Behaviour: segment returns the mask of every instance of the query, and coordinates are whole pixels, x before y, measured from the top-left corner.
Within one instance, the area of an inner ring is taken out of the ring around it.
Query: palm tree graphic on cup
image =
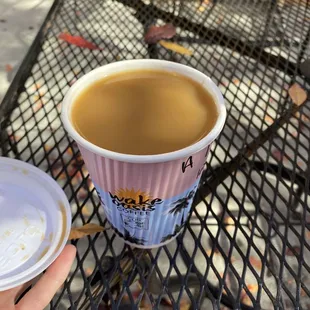
[[[171,204],[174,206],[169,210],[164,213],[165,215],[169,213],[169,214],[173,214],[175,216],[182,212],[182,216],[180,225],[176,224],[175,228],[173,233],[163,237],[161,241],[162,242],[164,242],[168,240],[174,236],[181,230],[185,223],[185,211],[189,205],[190,204],[190,200],[194,197],[195,191],[196,186],[195,188],[188,192],[185,197],[181,198]]]

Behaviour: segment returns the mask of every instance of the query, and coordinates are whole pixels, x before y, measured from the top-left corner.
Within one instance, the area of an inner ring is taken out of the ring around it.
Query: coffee
[[[182,75],[162,70],[135,70],[114,74],[103,78],[93,83],[78,95],[73,104],[71,115],[72,123],[79,134],[90,142],[105,149],[125,154],[142,155],[150,155],[170,152],[178,150],[193,144],[203,138],[214,126],[218,117],[218,111],[213,98],[201,84]]]

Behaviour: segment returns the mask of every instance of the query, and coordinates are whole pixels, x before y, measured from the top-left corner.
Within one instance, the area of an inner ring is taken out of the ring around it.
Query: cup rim
[[[226,110],[223,96],[217,86],[209,77],[197,70],[188,66],[181,64],[163,60],[152,60],[143,59],[139,60],[126,60],[108,64],[95,69],[89,72],[75,82],[66,94],[62,102],[61,117],[63,124],[69,134],[78,144],[92,152],[103,157],[123,162],[140,163],[157,163],[170,161],[185,158],[198,152],[203,149],[214,141],[220,133],[225,123],[226,117]],[[86,88],[94,82],[114,73],[132,71],[140,69],[160,69],[178,73],[188,77],[200,83],[212,96],[216,104],[218,112],[218,118],[212,130],[203,138],[197,142],[182,149],[166,153],[151,155],[136,155],[119,153],[102,148],[88,141],[79,134],[75,129],[70,119],[70,114],[73,102],[76,96],[82,92]]]

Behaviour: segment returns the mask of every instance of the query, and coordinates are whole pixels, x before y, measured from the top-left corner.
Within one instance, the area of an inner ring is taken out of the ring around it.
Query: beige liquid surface
[[[217,108],[211,95],[198,83],[182,75],[160,70],[137,70],[120,73],[106,77],[94,83],[87,88],[78,96],[73,104],[71,115],[72,123],[79,134],[92,143],[102,148],[121,153],[139,155],[150,155],[170,152],[178,150],[193,144],[205,136],[214,126],[218,117]]]

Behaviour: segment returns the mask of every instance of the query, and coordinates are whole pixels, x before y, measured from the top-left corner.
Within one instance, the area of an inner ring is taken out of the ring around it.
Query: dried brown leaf
[[[217,18],[216,22],[219,26],[224,20],[224,16],[222,15],[220,15],[218,19]]]
[[[71,147],[69,147],[66,149],[66,153],[71,156],[73,155],[73,151]]]
[[[90,216],[91,214],[91,213],[87,206],[85,205],[82,209],[81,211],[84,216]]]
[[[204,12],[206,8],[205,6],[201,5],[200,5],[197,10],[200,12]]]
[[[293,250],[292,249],[288,247],[287,247],[286,251],[286,255],[289,256],[295,256],[295,252],[298,252],[297,253],[297,255],[300,254],[300,247],[298,246],[293,246]],[[295,251],[294,253],[293,251],[294,250]]]
[[[225,216],[224,221],[225,224],[228,225],[235,225],[235,222],[233,218],[229,216]]]
[[[141,300],[139,307],[140,310],[153,310],[152,305],[147,295],[148,294],[144,294]],[[137,290],[138,294],[137,298],[138,298],[141,292],[141,288],[138,292]]]
[[[174,37],[176,33],[176,31],[175,27],[171,24],[167,24],[163,26],[153,26],[155,25],[150,26],[144,38],[145,42],[149,44],[158,42],[159,40],[164,39],[168,39]]]
[[[85,273],[88,277],[89,276],[93,273],[94,269],[92,268],[87,268],[85,269]]]
[[[272,154],[274,158],[278,161],[282,161],[286,162],[288,159],[287,155],[282,152],[284,151],[278,150],[277,149],[273,151]]]
[[[8,64],[6,64],[5,67],[5,71],[8,73],[12,71],[13,69],[12,65]]]
[[[45,152],[49,152],[52,148],[53,147],[47,144],[44,144],[43,147],[45,151]]]
[[[251,265],[256,268],[260,270],[261,270],[262,266],[262,263],[260,259],[253,256],[252,257],[251,255],[249,260]]]
[[[253,293],[258,291],[258,287],[259,288],[257,284],[251,284],[247,285],[248,290]]]
[[[164,306],[171,307],[172,305],[172,304],[171,300],[166,297],[163,297],[160,302],[160,304]]]
[[[86,39],[80,36],[72,36],[71,34],[64,32],[59,34],[58,38],[72,45],[74,45],[82,48],[86,48],[92,50],[97,50],[95,49],[101,50],[103,49],[99,47],[95,44],[86,40]]]
[[[187,55],[191,56],[193,53],[192,51],[176,43],[166,41],[162,40],[160,40],[159,43],[161,45],[165,48],[171,50],[180,54]]]
[[[34,112],[36,112],[40,110],[43,106],[44,104],[43,100],[38,100],[40,101],[36,102],[33,108]]]
[[[250,298],[245,290],[246,289],[242,289],[241,296],[241,298],[240,298],[242,302],[243,303],[248,306],[252,306],[252,302]],[[246,286],[252,295],[254,295],[254,293],[258,291],[258,285],[256,284],[250,284]]]
[[[235,85],[239,85],[240,84],[240,80],[237,78],[233,78],[232,81]]]
[[[245,305],[250,307],[252,306],[252,302],[249,296],[245,294],[241,297],[241,302]]]
[[[264,119],[267,123],[272,124],[274,122],[273,118],[268,115],[265,115]]]
[[[295,104],[299,106],[300,105],[304,103],[307,98],[307,94],[306,92],[299,84],[295,83],[289,88],[288,92],[290,97]]]
[[[90,223],[87,224],[81,227],[78,227],[72,228],[69,236],[68,240],[77,239],[79,239],[85,236],[100,232],[104,231],[105,229],[104,227],[96,224]]]
[[[185,299],[182,299],[184,300],[181,300],[180,304],[180,308],[178,309],[183,310],[189,310],[191,306],[191,304],[189,300]]]

